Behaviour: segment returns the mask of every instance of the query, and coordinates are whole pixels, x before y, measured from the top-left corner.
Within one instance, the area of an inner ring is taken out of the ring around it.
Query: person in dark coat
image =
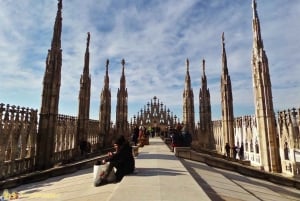
[[[174,148],[176,147],[180,147],[181,145],[180,135],[176,129],[171,135],[172,145],[172,150],[174,153]]]
[[[184,127],[181,132],[182,142],[182,146],[188,147],[191,146],[192,141],[192,137],[188,130],[187,131],[186,127]]]
[[[229,143],[226,143],[225,148],[227,158],[228,157],[230,157],[230,147]]]
[[[239,152],[239,156],[240,160],[243,160],[244,158],[244,146],[242,142]]]
[[[128,174],[133,173],[135,168],[135,163],[132,151],[132,148],[129,143],[122,134],[116,141],[115,140],[114,146],[116,150],[115,152],[110,152],[108,158],[102,161],[103,163],[110,162],[109,166],[106,172],[103,176],[102,178],[103,182],[101,183],[107,183],[106,178],[113,169],[115,166],[116,170],[116,180],[117,182],[121,181],[124,176]]]
[[[137,146],[139,135],[139,129],[136,125],[134,128],[132,139],[132,140],[135,146]]]

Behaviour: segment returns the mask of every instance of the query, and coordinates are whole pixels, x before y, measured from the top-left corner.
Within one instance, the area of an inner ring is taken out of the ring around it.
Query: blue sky
[[[62,76],[59,113],[76,116],[78,111],[79,80],[83,70],[87,33],[91,32],[90,49],[90,72],[92,80],[92,88],[90,118],[98,120],[101,91],[103,87],[106,59],[110,60],[109,73],[112,98],[112,118],[114,122],[117,94],[117,90],[120,86],[121,66],[122,57],[126,60],[125,73],[128,92],[129,120],[155,96],[182,120],[182,97],[186,67],[186,58],[190,60],[190,72],[195,101],[195,120],[199,121],[199,91],[201,86],[202,66],[202,59],[206,59],[206,72],[211,98],[212,114],[213,119],[221,119],[220,94],[221,56],[221,34],[225,32],[225,39],[229,72],[232,83],[234,111],[235,117],[254,114],[254,104],[251,68],[252,34],[252,0],[180,0],[110,0],[63,0],[63,18],[62,47],[63,53]],[[40,109],[43,77],[47,52],[50,47],[57,8],[57,0],[42,1],[30,0],[0,0],[0,102],[2,103]],[[269,63],[273,93],[274,112],[300,106],[300,58],[299,54],[300,50],[300,1],[292,0],[287,1],[277,0],[257,0],[259,17],[261,22],[262,36]]]

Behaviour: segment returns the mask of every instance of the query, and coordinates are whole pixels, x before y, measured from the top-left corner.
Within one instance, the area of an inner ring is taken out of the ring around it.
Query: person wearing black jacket
[[[102,161],[102,163],[110,162],[108,168],[106,172],[103,176],[102,179],[103,183],[107,183],[106,177],[110,174],[111,171],[113,171],[113,168],[116,168],[116,182],[117,182],[121,181],[124,176],[128,174],[133,173],[135,168],[135,163],[132,151],[132,148],[129,143],[122,134],[116,141],[115,140],[114,146],[116,150],[115,152],[110,152],[108,158]]]

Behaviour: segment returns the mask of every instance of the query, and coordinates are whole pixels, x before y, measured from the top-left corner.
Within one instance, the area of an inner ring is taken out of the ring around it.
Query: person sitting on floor
[[[135,162],[132,151],[132,148],[129,143],[122,134],[115,142],[114,144],[115,150],[115,152],[110,152],[108,158],[102,161],[103,165],[104,164],[109,161],[109,165],[107,170],[100,180],[102,180],[101,184],[107,183],[107,179],[106,179],[110,173],[115,167],[116,171],[116,182],[118,182],[122,180],[122,179],[125,175],[133,173],[135,168]]]

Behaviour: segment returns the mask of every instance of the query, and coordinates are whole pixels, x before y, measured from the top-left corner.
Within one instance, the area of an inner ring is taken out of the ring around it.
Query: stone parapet
[[[51,177],[67,174],[73,173],[79,170],[80,170],[92,167],[96,161],[105,159],[107,156],[105,155],[87,159],[81,161],[58,166],[53,168],[42,171],[37,171],[19,176],[7,179],[0,181],[0,190],[13,188],[21,185],[39,181],[45,180]]]
[[[274,173],[266,172],[250,166],[250,161],[243,161],[231,159],[214,157],[208,154],[201,153],[194,151],[189,147],[176,147],[174,151],[175,155],[177,157],[195,161],[206,163],[207,165],[228,170],[232,171],[237,172],[244,175],[266,180],[274,183],[291,187],[296,187],[294,188],[300,189],[300,180],[294,179],[296,178],[285,177],[280,174],[276,173]]]

